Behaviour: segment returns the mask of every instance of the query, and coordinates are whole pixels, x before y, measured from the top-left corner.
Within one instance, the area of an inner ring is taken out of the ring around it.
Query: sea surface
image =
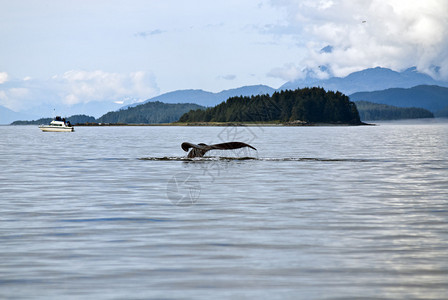
[[[448,299],[448,120],[434,120],[411,123],[387,122],[375,126],[341,127],[78,127],[71,133],[43,133],[35,126],[0,126],[0,299],[366,299]],[[210,151],[205,158],[188,160],[180,145],[185,141],[196,143],[219,143],[227,141],[242,141],[252,144],[257,150]]]

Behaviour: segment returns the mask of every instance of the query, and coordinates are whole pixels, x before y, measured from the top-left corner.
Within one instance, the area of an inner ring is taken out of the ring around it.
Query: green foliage
[[[350,101],[348,97],[339,92],[326,91],[322,88],[318,88],[314,87],[301,89],[276,92],[271,96],[267,95],[259,95],[248,97],[233,97],[212,108],[191,111],[183,115],[178,122],[262,122],[277,121],[286,122],[298,120],[313,123],[334,123],[357,124],[361,123],[356,105]]]
[[[176,121],[183,114],[193,109],[204,109],[200,105],[188,103],[168,104],[157,101],[155,102],[148,102],[144,104],[113,112],[110,112],[97,119],[97,122],[104,123],[114,123],[137,124],[145,124],[168,123]]]
[[[93,123],[97,120],[94,117],[85,115],[74,115],[68,118],[67,117],[67,122],[68,121],[72,124],[89,123]]]
[[[12,122],[11,125],[35,125],[48,124],[54,119],[52,118],[41,118],[37,120],[28,121],[24,121],[20,120]]]
[[[366,101],[357,101],[356,103],[360,116],[361,120],[369,121],[382,120],[394,120],[405,119],[428,118],[434,118],[434,115],[429,111],[425,109],[421,108],[408,108],[392,106],[384,104],[379,104]]]
[[[448,118],[448,106],[443,109],[436,111],[435,116],[441,118]]]
[[[68,120],[71,124],[84,123],[91,122],[95,122],[95,118],[91,116],[83,115],[74,115],[72,116],[67,118],[67,122]],[[10,125],[35,125],[48,124],[54,119],[52,118],[41,118],[37,120],[27,121],[15,121]]]

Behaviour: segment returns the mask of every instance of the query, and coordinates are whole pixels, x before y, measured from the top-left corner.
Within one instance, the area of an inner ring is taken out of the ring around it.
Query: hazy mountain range
[[[437,81],[430,76],[417,71],[415,67],[406,70],[402,72],[398,72],[385,68],[378,67],[363,70],[361,71],[352,73],[345,77],[334,77],[321,80],[309,77],[302,80],[297,80],[289,82],[280,87],[279,89],[292,89],[317,86],[325,88],[327,90],[339,91],[347,95],[350,95],[357,92],[361,92],[383,90],[391,88],[410,88],[419,85],[436,85],[446,87],[448,87],[448,82]]]
[[[225,90],[218,93],[214,93],[202,90],[180,90],[166,93],[152,98],[142,102],[124,106],[120,109],[125,109],[129,107],[133,107],[144,103],[157,101],[165,103],[193,103],[204,106],[212,107],[226,100],[231,97],[238,96],[247,96],[265,94],[271,94],[275,92],[275,89],[265,85],[255,85],[253,86],[246,86],[234,89]]]
[[[29,120],[34,119],[37,117],[34,115],[18,112],[13,111],[3,106],[0,106],[0,124],[9,124],[17,120]]]
[[[362,100],[399,106],[413,106],[426,108],[433,112],[441,111],[447,107],[448,90],[443,87],[448,87],[448,82],[437,81],[428,75],[419,72],[414,68],[410,68],[402,72],[398,72],[388,69],[378,67],[352,73],[345,77],[333,77],[322,81],[311,77],[286,83],[277,90],[304,88],[303,87],[321,86],[327,90],[340,91],[350,96],[353,101]],[[252,86],[246,86],[234,89],[225,90],[218,93],[214,93],[202,90],[180,90],[167,93],[154,97],[142,102],[124,106],[109,102],[92,102],[74,107],[58,107],[57,111],[65,112],[67,116],[71,114],[84,114],[98,117],[110,111],[122,110],[145,103],[158,101],[166,103],[193,103],[210,107],[218,104],[232,96],[248,96],[262,94],[273,94],[276,89],[263,85],[256,85]],[[0,106],[0,124],[8,124],[15,120],[31,119],[41,117],[42,113],[38,116],[34,111],[24,115],[22,111],[18,113]],[[46,108],[46,116],[51,116],[54,108]],[[420,85],[433,86],[413,88]],[[359,92],[376,92],[371,94]]]
[[[362,100],[377,103],[391,105],[399,107],[417,107],[426,109],[436,114],[440,111],[448,107],[448,88],[439,86],[429,85],[421,85],[410,88],[393,88],[379,91],[367,92],[358,92],[349,96],[352,101],[360,101]]]

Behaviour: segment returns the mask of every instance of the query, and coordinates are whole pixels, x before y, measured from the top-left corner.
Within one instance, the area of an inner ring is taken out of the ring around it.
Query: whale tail
[[[190,142],[185,142],[181,144],[181,148],[185,151],[188,151],[191,147],[191,151],[189,152],[187,157],[190,158],[199,157],[203,157],[207,151],[215,149],[218,150],[228,150],[237,149],[245,147],[248,147],[257,150],[256,148],[248,144],[241,142],[230,142],[217,144],[209,145],[202,143],[198,144],[188,143]]]

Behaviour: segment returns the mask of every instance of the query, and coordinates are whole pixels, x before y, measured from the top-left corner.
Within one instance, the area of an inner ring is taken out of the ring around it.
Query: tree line
[[[191,110],[204,108],[198,104],[187,103],[169,104],[156,101],[154,102],[149,102],[134,107],[130,107],[126,109],[107,113],[96,120],[98,123],[113,123],[136,124],[170,123],[176,121],[186,112]]]
[[[434,114],[427,110],[422,108],[408,107],[399,107],[383,104],[374,103],[366,101],[358,101],[355,102],[359,112],[361,120],[369,121],[382,120],[394,120],[405,119],[428,118],[434,118]]]

